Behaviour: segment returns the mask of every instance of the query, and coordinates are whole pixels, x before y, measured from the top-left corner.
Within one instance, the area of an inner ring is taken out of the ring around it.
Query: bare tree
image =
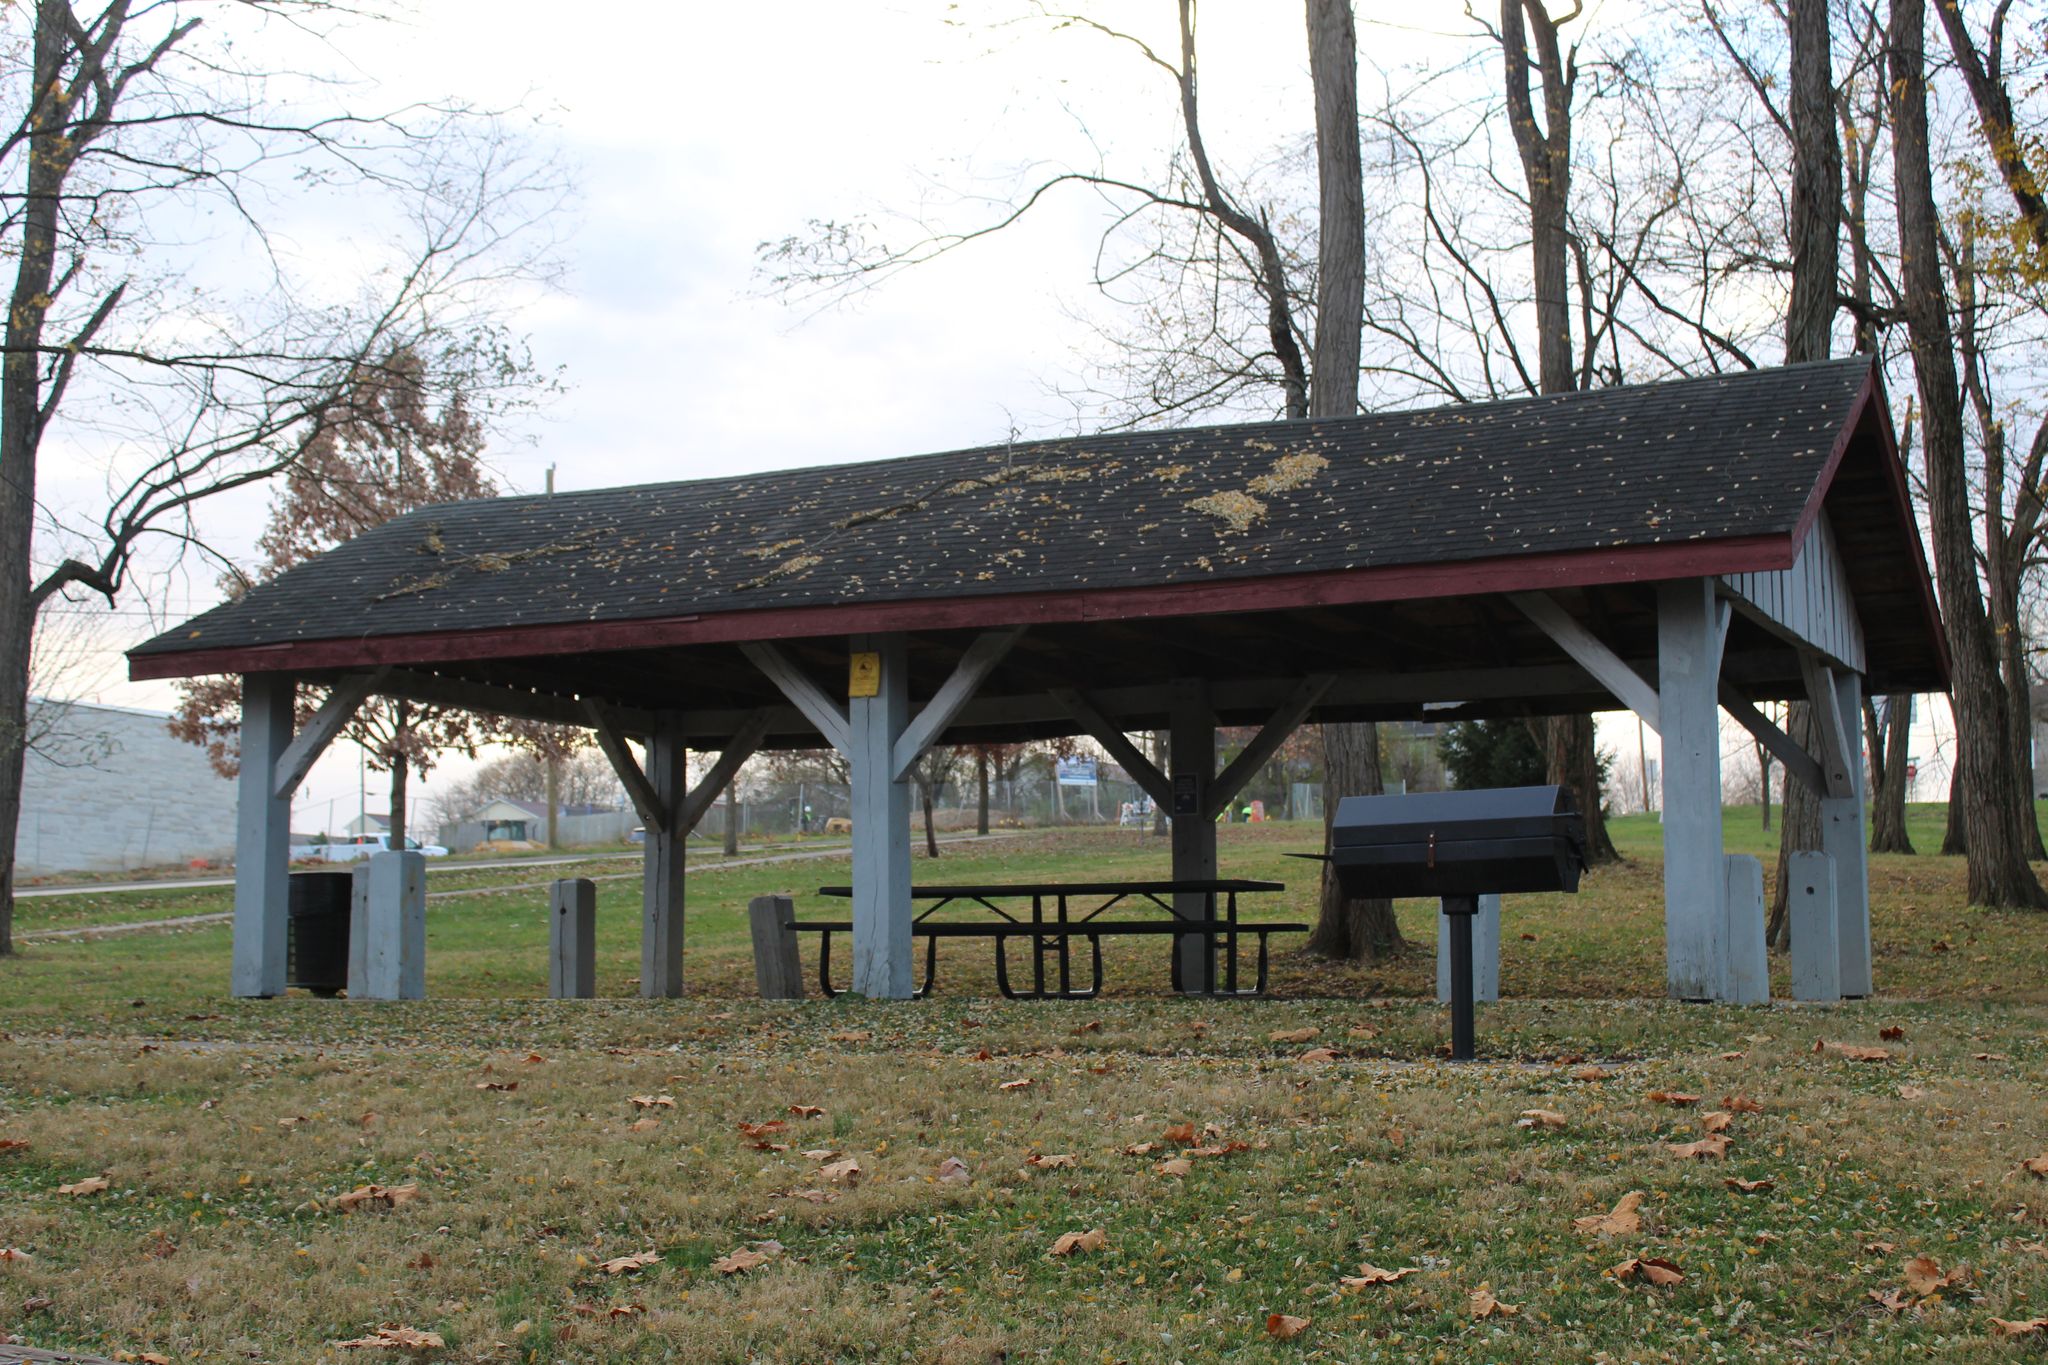
[[[447,336],[488,315],[489,285],[505,271],[527,272],[534,262],[516,242],[557,193],[485,118],[452,105],[369,114],[272,102],[262,73],[244,66],[245,41],[266,23],[312,29],[350,8],[323,0],[290,0],[206,10],[180,0],[136,6],[128,0],[35,0],[20,7],[26,47],[0,95],[0,254],[11,274],[0,381],[0,572],[12,585],[0,594],[0,955],[11,951],[14,840],[20,812],[29,658],[36,613],[76,591],[116,601],[157,544],[171,554],[199,543],[192,509],[206,499],[268,478],[293,464],[378,358],[433,328]],[[383,206],[396,249],[352,301],[300,276],[264,230],[262,204],[340,194],[361,215]],[[67,508],[40,479],[39,460],[54,452],[103,474],[107,496],[93,508]],[[240,256],[249,293],[208,286],[201,268],[206,257]]]
[[[1306,16],[1315,112],[1319,200],[1316,321],[1310,411],[1319,418],[1356,416],[1364,309],[1364,210],[1357,93],[1357,46],[1351,0],[1307,0]],[[1322,867],[1319,918],[1307,946],[1325,956],[1357,960],[1377,959],[1400,949],[1404,941],[1390,900],[1348,898],[1330,863]],[[1339,801],[1345,796],[1377,794],[1383,790],[1377,726],[1368,722],[1321,726],[1326,841]]]
[[[1980,587],[1967,473],[1963,398],[1951,328],[1929,139],[1924,0],[1891,0],[1888,44],[1895,195],[1900,237],[1901,311],[1908,329],[1919,393],[1929,514],[1952,663],[1957,735],[1958,793],[1966,834],[1970,904],[2048,909],[2048,899],[2027,864],[2032,802],[2022,802],[1996,640]]]

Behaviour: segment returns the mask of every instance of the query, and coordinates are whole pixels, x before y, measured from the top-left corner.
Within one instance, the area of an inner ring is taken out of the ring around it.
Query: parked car
[[[391,851],[390,835],[381,833],[351,837],[330,842],[316,856],[323,857],[327,862],[343,863],[359,860],[382,852]],[[449,850],[437,845],[424,845],[409,837],[404,840],[405,848],[431,858],[447,857]]]

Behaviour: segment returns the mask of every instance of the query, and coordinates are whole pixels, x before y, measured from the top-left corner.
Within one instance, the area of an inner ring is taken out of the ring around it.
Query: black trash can
[[[288,904],[288,986],[302,988],[322,997],[334,997],[346,989],[347,981],[353,876],[348,870],[290,873]]]

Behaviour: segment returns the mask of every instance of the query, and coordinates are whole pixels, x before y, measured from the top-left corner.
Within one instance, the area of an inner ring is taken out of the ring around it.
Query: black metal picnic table
[[[1010,999],[1086,999],[1099,995],[1102,984],[1102,941],[1103,937],[1169,935],[1178,943],[1192,934],[1204,939],[1202,995],[1264,995],[1268,978],[1268,936],[1276,932],[1306,932],[1307,925],[1240,922],[1237,901],[1238,894],[1284,891],[1284,883],[1242,879],[998,884],[942,884],[912,887],[912,901],[931,903],[913,919],[913,934],[926,939],[925,980],[915,994],[926,997],[935,983],[937,942],[941,938],[978,938],[994,940],[998,989]],[[796,921],[790,927],[820,934],[819,982],[827,997],[838,993],[830,981],[831,936],[852,930],[851,921]],[[1012,937],[1032,941],[1031,987],[1020,990],[1010,979],[1006,948]],[[1241,933],[1257,937],[1256,984],[1249,990],[1238,989],[1238,939]],[[1091,980],[1085,988],[1074,986],[1070,941],[1086,937],[1091,949]],[[996,921],[934,921],[931,916],[955,902],[976,905],[997,916]],[[1104,913],[1128,901],[1147,902],[1167,912],[1167,919],[1104,919]],[[1177,916],[1170,897],[1202,895],[1205,911],[1200,918]],[[1029,901],[1029,918],[1006,911],[997,901]],[[819,895],[850,899],[851,886],[824,886]],[[1180,953],[1172,957],[1172,985],[1178,992],[1183,983]],[[1082,913],[1069,902],[1095,902]],[[1217,948],[1224,949],[1220,984]]]

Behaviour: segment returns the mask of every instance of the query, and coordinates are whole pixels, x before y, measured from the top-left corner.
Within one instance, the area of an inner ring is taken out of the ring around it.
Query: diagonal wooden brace
[[[381,667],[368,673],[347,675],[336,684],[327,699],[279,757],[273,769],[273,794],[280,799],[289,799],[304,780],[310,769],[363,703],[390,673],[389,667]]]
[[[800,710],[832,748],[851,759],[851,731],[846,709],[832,699],[774,645],[765,643],[743,643],[738,648]]]
[[[1294,693],[1273,712],[1260,731],[1246,747],[1209,785],[1203,817],[1212,820],[1221,813],[1264,764],[1278,751],[1336,679],[1334,674],[1310,674],[1305,677]]]
[[[908,725],[895,743],[892,754],[894,777],[900,781],[974,696],[978,688],[1025,630],[1024,626],[982,633],[972,642],[947,679]]]
[[[640,764],[634,757],[604,704],[593,698],[585,698],[583,705],[600,747],[609,760],[646,828],[650,831],[667,831],[672,828],[666,806]]]
[[[1172,784],[1128,739],[1123,731],[1103,713],[1096,703],[1083,692],[1073,689],[1058,689],[1049,693],[1053,700],[1093,738],[1162,809],[1171,809]]]
[[[1661,734],[1659,692],[1631,666],[1544,593],[1510,593],[1508,599],[1590,675],[1653,730]],[[1727,619],[1723,616],[1717,623],[1725,633]]]
[[[1764,715],[1728,681],[1719,682],[1719,701],[1722,708],[1784,765],[1786,771],[1817,797],[1828,795],[1821,765],[1787,734]]]
[[[769,727],[773,712],[764,708],[752,712],[742,727],[724,746],[717,761],[684,799],[675,829],[677,836],[687,835],[716,801],[744,763],[756,752]]]

